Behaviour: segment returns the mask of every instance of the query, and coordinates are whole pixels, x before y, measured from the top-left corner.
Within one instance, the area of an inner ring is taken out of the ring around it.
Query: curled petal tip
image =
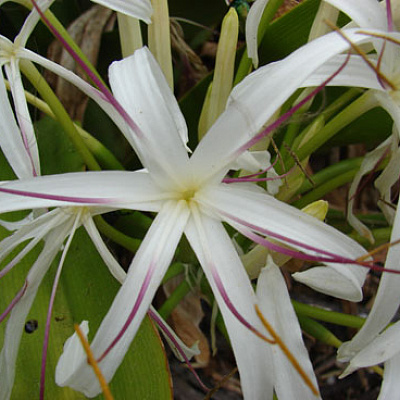
[[[361,285],[356,278],[350,275],[345,276],[333,268],[334,267],[313,267],[306,271],[296,273],[292,275],[295,280],[301,283],[305,284],[313,289],[322,293],[354,302],[358,302],[362,300],[363,296]],[[355,265],[354,268],[358,268]]]

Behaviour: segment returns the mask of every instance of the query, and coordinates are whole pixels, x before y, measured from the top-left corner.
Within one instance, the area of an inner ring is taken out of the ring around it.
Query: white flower
[[[26,19],[23,26],[13,42],[0,34],[0,67],[1,71],[0,78],[0,146],[17,177],[24,178],[40,175],[40,167],[38,150],[33,126],[25,98],[24,89],[21,77],[19,66],[20,59],[18,55],[19,50],[23,49],[28,39],[40,18],[38,13],[34,8]],[[6,76],[10,84],[18,125],[15,120],[4,82]],[[46,10],[52,4],[54,0],[39,0],[38,4],[42,10]],[[3,67],[5,71],[5,77],[3,73]],[[0,5],[5,2],[1,0]]]
[[[352,300],[361,300],[361,288],[366,272],[365,268],[345,263],[366,254],[361,247],[338,231],[268,195],[256,185],[227,184],[221,183],[232,162],[252,144],[251,139],[295,88],[280,85],[286,79],[285,71],[264,82],[265,90],[250,96],[241,96],[247,79],[234,90],[227,109],[202,140],[190,159],[182,140],[187,134],[185,122],[177,104],[158,66],[147,49],[142,49],[123,61],[113,63],[110,69],[110,81],[116,98],[129,114],[130,139],[143,163],[146,171],[81,173],[42,177],[6,184],[0,187],[1,212],[30,208],[78,206],[133,209],[158,213],[131,265],[126,278],[111,308],[99,328],[91,345],[100,367],[108,381],[112,378],[131,342],[172,259],[181,236],[185,234],[205,272],[224,318],[239,367],[243,390],[247,398],[272,398],[274,387],[274,374],[268,374],[268,355],[272,349],[252,332],[265,331],[254,310],[257,299],[238,255],[222,223],[226,222],[243,234],[258,242],[266,244],[265,235],[309,254],[330,260],[327,267],[317,267],[298,275],[318,290]],[[85,358],[79,359],[65,350],[57,368],[56,378],[59,385],[67,385],[83,392],[88,396],[94,396],[101,392],[99,384]],[[261,102],[264,106],[261,113],[257,107]],[[71,371],[71,362],[77,367]]]

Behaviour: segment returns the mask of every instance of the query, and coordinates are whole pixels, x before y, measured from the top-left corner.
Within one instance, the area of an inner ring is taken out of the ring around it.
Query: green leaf
[[[65,261],[61,282],[58,289],[52,319],[46,375],[46,399],[84,399],[83,395],[68,388],[60,388],[54,382],[54,372],[57,361],[62,352],[64,341],[74,333],[73,323],[79,323],[84,319],[89,320],[90,328],[89,341],[92,338],[119,288],[119,284],[112,278],[83,228],[77,231]],[[146,317],[133,343],[110,385],[111,393],[118,399],[136,398],[141,399],[172,399],[171,378],[163,346],[159,336],[150,320]],[[38,321],[38,329],[31,334],[23,333],[17,365],[16,377],[12,399],[38,398],[39,387],[41,354],[47,309],[57,263],[54,262],[42,283],[28,318]],[[12,272],[4,277],[0,283],[1,296],[0,301],[1,311],[5,308],[21,286],[29,269],[38,256],[42,246],[38,244]],[[5,321],[0,327],[0,343],[2,343],[5,325]],[[1,227],[0,238],[4,238],[8,233]],[[98,399],[103,398],[101,394]]]
[[[320,0],[306,0],[275,21],[267,28],[259,48],[260,66],[283,58],[307,42],[309,32],[320,2]]]
[[[42,175],[79,171],[82,171],[84,165],[81,157],[59,123],[55,120],[49,117],[45,117],[35,124],[35,129],[37,133],[37,139],[41,163]]]

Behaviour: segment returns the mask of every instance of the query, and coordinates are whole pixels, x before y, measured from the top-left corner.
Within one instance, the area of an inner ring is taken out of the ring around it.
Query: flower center
[[[185,191],[181,194],[182,201],[183,200],[187,201],[185,202],[190,202],[193,198],[195,196],[196,190],[194,189],[189,189]]]

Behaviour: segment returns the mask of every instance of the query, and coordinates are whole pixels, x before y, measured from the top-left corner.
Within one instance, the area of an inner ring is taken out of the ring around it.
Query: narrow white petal
[[[374,93],[377,100],[384,109],[389,113],[393,120],[398,130],[400,130],[400,105],[395,99],[390,96],[390,92],[379,92],[377,91]]]
[[[213,269],[217,271],[226,292],[235,307],[242,317],[259,330],[265,332],[255,312],[256,298],[247,275],[230,238],[220,222],[201,214],[201,222],[191,219],[185,231],[187,237],[201,264],[213,291],[220,310],[224,319],[235,355],[241,379],[242,390],[246,399],[272,399],[273,389],[273,368],[270,362],[271,352],[270,345],[257,337],[236,318],[228,307],[222,295],[218,283],[214,280]]]
[[[15,121],[13,112],[10,105],[2,74],[1,73],[0,86],[0,146],[4,154],[18,178],[28,178],[33,176],[33,167],[25,148],[23,141],[21,137],[21,133]]]
[[[14,231],[24,226],[28,223],[32,221],[34,217],[32,212],[25,217],[20,220],[16,221],[9,221],[1,220],[0,218],[0,225],[9,231]]]
[[[258,66],[258,30],[262,15],[265,8],[269,0],[258,0],[253,3],[248,14],[246,21],[246,26],[245,31],[246,37],[247,51],[248,57],[252,59],[254,67],[257,68]]]
[[[400,322],[397,322],[375,338],[375,339],[352,358],[349,367],[347,368],[348,372],[361,368],[376,365],[387,361],[400,352]]]
[[[386,362],[384,368],[384,373],[383,380],[380,393],[378,399],[379,400],[392,400],[397,398],[399,394],[400,359],[400,352]]]
[[[383,91],[385,90],[379,82],[375,71],[369,67],[361,57],[354,55],[352,55],[343,70],[334,78],[329,82],[329,86],[344,86],[365,88],[369,88]],[[304,87],[313,86],[318,86],[324,82],[328,77],[335,73],[345,61],[347,57],[346,55],[338,55],[324,64],[310,75],[303,83]]]
[[[32,32],[41,18],[39,14],[35,8],[31,8],[33,9],[25,20],[24,24],[15,40],[16,45],[25,46]],[[36,2],[40,10],[44,12],[51,6],[54,0],[37,0]]]
[[[66,80],[75,86],[98,104],[102,108],[118,127],[133,147],[135,148],[135,144],[132,140],[132,138],[126,123],[114,106],[107,101],[102,93],[71,71],[56,63],[31,51],[27,49],[18,49],[18,57],[22,59],[26,59],[38,64]]]
[[[129,172],[113,171],[72,173],[57,175],[42,176],[27,180],[14,181],[0,185],[0,212],[6,212],[27,209],[60,206],[88,206],[92,205],[110,209],[117,208],[126,208],[150,211],[158,211],[163,201],[168,194],[164,194],[153,182],[149,174],[143,171]]]
[[[298,320],[291,303],[286,284],[282,275],[279,269],[273,262],[271,257],[268,257],[267,266],[262,270],[258,280],[257,289],[257,296],[259,300],[260,309],[266,319],[272,326],[314,385],[316,389],[318,386],[317,382],[310,359],[302,338],[302,334]],[[275,391],[279,399],[317,399],[279,347],[277,345],[272,347],[273,360],[275,368]]]
[[[166,174],[161,170],[172,169],[175,175],[183,168],[188,159],[187,151],[184,146],[188,140],[186,123],[175,98],[159,66],[150,51],[146,47],[138,50],[131,56],[117,62],[112,63],[109,69],[110,84],[116,98],[139,127],[142,132],[142,137],[138,137],[138,132],[132,132],[132,138],[140,152],[146,167],[152,172],[156,171],[161,176]]]
[[[2,260],[14,249],[20,244],[33,238],[32,243],[27,244],[26,247],[18,254],[24,254],[35,246],[39,241],[43,239],[49,231],[63,223],[68,219],[68,215],[63,213],[58,210],[53,210],[31,221],[26,221],[26,224],[11,235],[3,239],[0,243],[0,260]]]
[[[5,66],[6,73],[10,84],[15,109],[15,113],[18,121],[21,132],[25,142],[25,152],[28,158],[28,160],[34,170],[35,175],[40,175],[40,170],[39,155],[36,138],[32,122],[28,108],[18,64],[15,60],[11,60],[11,64]]]
[[[15,367],[18,354],[19,345],[27,316],[34,300],[39,286],[51,263],[58,252],[72,225],[67,224],[50,233],[43,249],[41,253],[29,272],[27,279],[28,285],[25,292],[19,301],[14,307],[8,319],[3,345],[0,355],[0,399],[5,400],[10,398],[15,376]]]
[[[350,225],[361,235],[365,237],[372,243],[374,243],[374,239],[372,234],[368,227],[359,220],[353,213],[353,209],[355,198],[356,193],[360,183],[363,176],[369,173],[374,170],[379,161],[388,149],[392,140],[391,136],[377,147],[377,148],[366,154],[359,170],[355,176],[349,190],[348,197],[349,198],[347,208],[347,218]]]
[[[102,5],[115,11],[120,12],[129,16],[142,20],[147,23],[151,23],[151,16],[153,11],[150,0],[91,0],[94,2]]]
[[[110,381],[129,347],[158,287],[165,272],[169,265],[186,224],[189,213],[184,202],[169,202],[159,213],[149,230],[129,269],[127,276],[111,307],[99,328],[91,345],[95,357],[99,358],[120,332],[132,311],[136,310],[133,320],[122,337],[115,345],[99,365],[107,381]],[[81,358],[75,360],[72,366],[70,350],[64,348],[64,352],[59,361],[56,370],[56,382],[61,386],[69,386],[84,393],[87,397],[93,397],[102,392],[99,383],[90,366],[88,365],[84,354],[75,354]]]
[[[348,360],[352,358],[377,336],[389,323],[397,311],[400,304],[399,288],[400,284],[400,275],[387,272],[383,272],[374,303],[374,304],[365,324],[352,340],[343,344],[338,351],[338,358],[344,360]],[[391,269],[400,270],[400,246],[390,246],[388,252],[385,267]],[[400,239],[400,213],[397,209],[395,220],[392,231],[390,242],[394,242]]]
[[[110,272],[116,280],[122,284],[126,277],[126,273],[119,263],[117,262],[112,254],[104,242],[92,218],[89,215],[84,223],[84,226],[92,241],[103,260],[107,266]]]
[[[372,0],[323,0],[339,9],[346,14],[361,27],[365,27],[377,29],[387,30],[387,20],[385,12],[383,8],[379,6],[379,2]]]
[[[240,225],[251,230],[263,233],[266,229],[287,239],[294,240],[334,254],[351,259],[355,259],[366,254],[365,250],[353,240],[335,229],[289,205],[278,200],[266,194],[249,190],[239,184],[223,184],[204,192],[198,199],[209,206],[225,220],[234,226]],[[355,301],[362,300],[362,293],[361,288],[368,270],[360,266],[334,263],[326,263],[327,267],[314,267],[302,273],[292,275],[298,280],[310,286],[314,289],[330,295]],[[315,255],[313,250],[301,250],[308,254]]]

